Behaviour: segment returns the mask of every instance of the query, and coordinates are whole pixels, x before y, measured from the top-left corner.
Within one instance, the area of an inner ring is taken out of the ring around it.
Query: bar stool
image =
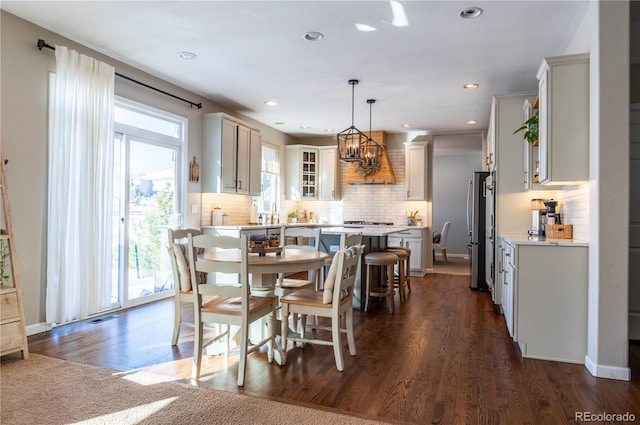
[[[404,270],[405,270],[406,285],[407,287],[408,293],[411,293],[411,289],[410,262],[411,250],[409,247],[397,246],[399,247],[391,246],[386,249],[389,250],[401,250],[407,253],[409,255],[406,257]]]
[[[368,309],[370,297],[387,298],[388,311],[393,314],[394,306],[394,266],[398,261],[398,257],[395,253],[389,252],[373,252],[365,255],[365,262],[367,275],[366,282],[366,293],[364,311],[366,312]],[[376,287],[372,287],[374,267],[380,267],[380,278]],[[385,267],[386,269],[386,277],[385,274]]]
[[[390,247],[384,252],[391,252],[395,254],[398,258],[397,264],[398,266],[398,274],[394,273],[394,287],[398,288],[401,303],[406,302],[406,296],[405,289],[407,289],[408,272],[407,263],[410,255],[403,249],[399,248],[394,248]]]

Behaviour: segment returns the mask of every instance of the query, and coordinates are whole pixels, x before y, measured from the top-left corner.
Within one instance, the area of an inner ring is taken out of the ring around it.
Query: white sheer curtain
[[[60,46],[56,46],[56,66],[55,85],[50,103],[48,195],[46,321],[50,324],[58,324],[84,318],[109,306],[112,281],[111,243],[112,233],[112,207],[114,74],[114,68],[97,60]]]

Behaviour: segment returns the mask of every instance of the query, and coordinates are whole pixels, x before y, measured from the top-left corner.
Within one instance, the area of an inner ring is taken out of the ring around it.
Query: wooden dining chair
[[[281,330],[283,354],[279,352],[283,365],[286,361],[286,352],[288,341],[333,346],[335,360],[338,371],[344,371],[344,364],[341,339],[341,334],[346,332],[349,351],[352,356],[356,355],[355,339],[353,331],[353,290],[356,278],[359,273],[360,258],[364,248],[361,244],[361,235],[344,236],[347,240],[345,249],[338,251],[335,255],[322,291],[316,291],[309,289],[302,289],[280,298],[282,318]],[[330,326],[323,327],[317,324],[313,327],[317,329],[331,330],[331,340],[317,338],[317,333],[308,336],[304,325],[299,336],[289,336],[288,316],[296,312],[303,317],[302,322],[307,315],[329,318],[331,322]],[[341,323],[344,318],[344,327]]]
[[[191,281],[191,277],[188,264],[187,241],[188,234],[196,235],[201,235],[201,231],[197,229],[168,229],[168,244],[167,248],[170,260],[174,290],[174,325],[171,345],[177,345],[181,327],[194,327],[193,321],[183,321],[182,302],[193,302],[193,294]],[[206,274],[201,274],[197,276],[201,283],[206,283]]]
[[[239,276],[239,283],[235,285],[197,284],[193,286],[194,294],[195,333],[192,378],[197,380],[200,376],[202,353],[204,348],[226,336],[228,341],[229,331],[219,334],[204,343],[203,331],[204,323],[226,324],[240,327],[240,353],[237,386],[244,386],[247,355],[259,349],[263,344],[268,344],[268,362],[273,361],[273,347],[275,340],[274,316],[278,298],[271,296],[259,297],[251,295],[248,274],[248,250],[246,234],[239,237],[202,235],[198,236],[188,235],[189,264],[193,283],[198,272],[232,274]],[[238,250],[240,254],[240,262],[212,261],[196,257],[195,253],[197,249],[207,250],[230,249]],[[254,344],[249,340],[249,324],[266,317],[269,319],[268,324],[269,331],[267,337]]]
[[[321,229],[308,227],[281,227],[280,242],[282,248],[293,247],[315,251],[320,251],[320,241]],[[281,274],[278,279],[276,286],[281,288],[280,295],[285,295],[294,290],[301,289],[313,285],[316,290],[318,289],[321,270],[309,270],[308,279],[288,278]]]

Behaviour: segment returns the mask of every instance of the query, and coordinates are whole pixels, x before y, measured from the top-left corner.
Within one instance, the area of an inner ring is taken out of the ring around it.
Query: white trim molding
[[[603,365],[597,364],[592,361],[589,356],[585,356],[585,366],[590,373],[594,376],[600,378],[614,379],[618,380],[629,381],[631,380],[631,369],[628,367],[623,367]]]

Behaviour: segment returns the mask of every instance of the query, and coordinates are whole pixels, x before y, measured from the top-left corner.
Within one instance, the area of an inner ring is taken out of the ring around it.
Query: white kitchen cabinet
[[[588,244],[568,242],[562,243],[532,242],[520,236],[516,237],[502,237],[504,275],[503,280],[503,310],[508,330],[513,339],[519,344],[523,357],[560,361],[584,364],[587,345]]]
[[[495,135],[497,108],[497,99],[493,97],[492,101],[489,125],[487,132],[486,139],[486,145],[485,164],[487,171],[493,172],[495,169],[496,138]]]
[[[561,186],[545,185],[541,185],[539,178],[539,143],[533,144],[528,143],[523,137],[524,148],[523,151],[524,154],[523,159],[523,187],[525,191],[536,190],[560,190]],[[523,111],[523,123],[538,112],[537,104],[535,108],[534,107],[535,98],[528,98],[524,100]]]
[[[525,92],[513,94],[494,96],[492,100],[492,109],[491,128],[488,134],[490,144],[494,145],[495,153],[493,157],[493,177],[494,197],[493,214],[495,235],[511,233],[516,233],[526,235],[531,226],[531,213],[530,204],[531,194],[523,189],[522,178],[523,172],[521,158],[523,158],[526,143],[520,133],[513,134],[523,123],[523,112],[522,107],[525,100],[536,96],[537,92]],[[502,302],[502,285],[494,285],[492,291],[492,301],[499,306]],[[498,252],[498,244],[494,244],[494,264],[500,259]],[[487,211],[490,218],[492,211]],[[492,207],[489,203],[488,208]]]
[[[261,191],[261,135],[260,131],[230,116],[220,113],[205,114],[203,118],[203,154],[202,187],[203,193],[235,193],[259,196]]]
[[[337,146],[324,146],[319,148],[319,200],[325,200],[334,201],[340,199],[340,189],[338,175],[338,157]]]
[[[421,228],[409,229],[409,228],[398,233],[388,236],[388,246],[401,246],[411,248],[410,265],[410,270],[411,276],[422,277],[426,275],[428,266],[427,261],[428,250],[427,245],[427,228]]]
[[[262,136],[261,132],[255,129],[251,129],[250,133],[248,162],[247,166],[249,170],[248,181],[249,181],[248,194],[254,196],[260,196],[262,191]]]
[[[589,181],[589,54],[584,54],[544,58],[537,74],[539,82],[539,176],[541,184],[570,185]]]
[[[315,147],[300,145],[290,145],[285,146],[286,152],[285,163],[286,161],[286,183],[285,196],[287,200],[314,200],[318,199],[318,182],[319,160],[319,149]]]
[[[429,172],[428,171],[431,166],[432,156],[432,144],[428,142],[413,142],[409,143],[405,143],[405,164],[406,186],[406,201],[427,201],[431,200],[432,192],[432,184],[428,179]]]
[[[500,257],[498,260],[499,265],[498,268],[500,275],[497,283],[502,286],[502,310],[509,333],[515,340],[514,333],[514,326],[513,303],[514,292],[513,290],[514,268],[513,257],[514,259],[513,247],[501,238],[499,249]]]

